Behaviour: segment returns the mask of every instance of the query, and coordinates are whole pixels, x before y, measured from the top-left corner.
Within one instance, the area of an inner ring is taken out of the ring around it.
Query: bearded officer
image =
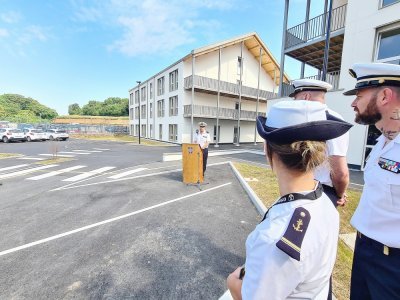
[[[350,299],[400,299],[400,141],[400,65],[377,63],[369,63],[367,64],[355,64],[349,72],[357,81],[355,88],[344,93],[344,95],[357,95],[351,105],[356,113],[355,122],[365,125],[375,125],[382,134],[378,139],[367,160],[364,172],[364,187],[360,202],[351,220],[351,224],[357,229],[357,233],[352,272]]]
[[[208,147],[211,140],[210,135],[206,130],[207,123],[203,122],[199,122],[199,130],[196,130],[196,133],[194,137],[194,143],[200,144],[199,145],[203,154],[203,177],[206,170],[208,155]]]

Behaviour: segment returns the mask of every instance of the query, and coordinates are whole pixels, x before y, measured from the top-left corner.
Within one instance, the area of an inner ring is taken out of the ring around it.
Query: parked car
[[[64,140],[64,141],[68,139],[69,137],[68,133],[64,130],[60,129],[47,129],[46,132],[46,139],[53,140]]]
[[[25,137],[26,141],[30,142],[31,141],[35,140],[44,141],[47,139],[46,134],[43,130],[40,129],[26,128],[23,130]]]
[[[21,129],[7,128],[0,128],[0,134],[1,140],[5,143],[7,143],[13,141],[25,141],[25,136]]]

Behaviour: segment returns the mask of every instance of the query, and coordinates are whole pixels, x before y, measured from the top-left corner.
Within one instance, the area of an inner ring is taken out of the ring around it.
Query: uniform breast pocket
[[[400,210],[400,173],[397,174],[393,173],[394,174],[389,174],[388,178],[389,194],[392,206],[395,209]]]

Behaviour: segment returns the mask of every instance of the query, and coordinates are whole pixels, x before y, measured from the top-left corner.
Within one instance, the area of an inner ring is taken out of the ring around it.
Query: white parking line
[[[74,152],[81,152],[96,153],[100,153],[103,151],[97,150],[71,150]]]
[[[98,148],[94,148],[92,149],[97,150],[108,151],[111,149]]]
[[[87,166],[79,165],[77,166],[71,167],[55,171],[54,171],[44,174],[33,177],[27,178],[27,180],[39,180],[50,177],[58,175],[64,173],[79,169],[86,167]]]
[[[47,165],[34,168],[27,169],[20,171],[15,172],[3,175],[0,175],[0,179],[2,179],[16,176],[28,174],[33,172],[49,168],[54,167],[59,165],[54,164],[52,165]]]
[[[0,172],[3,171],[14,169],[24,167],[29,165],[27,164],[20,164],[22,165],[18,165],[2,168],[0,168]]]
[[[15,159],[22,160],[35,160],[40,161],[45,159],[43,158],[28,157],[19,157],[21,158],[17,158]]]
[[[136,169],[130,170],[119,174],[108,177],[108,178],[113,179],[118,179],[129,175],[135,173],[145,170],[149,169],[147,168],[138,168]]]
[[[15,252],[41,244],[57,239],[76,233],[89,229],[113,222],[135,215],[157,208],[185,199],[201,194],[205,193],[227,186],[231,184],[230,182],[211,188],[194,193],[171,200],[164,202],[142,209],[126,214],[116,217],[99,222],[79,228],[43,239],[23,245],[13,248],[6,250],[0,252],[0,256],[1,256]]]
[[[69,157],[71,158],[76,156],[72,155],[62,154],[56,153],[58,154],[38,154],[42,156],[57,157]]]
[[[92,153],[84,152],[73,152],[61,151],[57,153],[68,154],[75,154],[88,155]]]
[[[84,179],[97,174],[102,173],[115,168],[116,167],[104,167],[102,168],[101,168],[86,172],[70,178],[65,179],[62,181],[73,182]]]

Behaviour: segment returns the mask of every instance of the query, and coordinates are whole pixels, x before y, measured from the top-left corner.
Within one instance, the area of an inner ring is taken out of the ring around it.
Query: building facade
[[[315,75],[311,78],[322,79],[324,67],[326,71],[326,81],[330,82],[334,87],[333,91],[327,93],[326,99],[329,107],[342,115],[346,121],[353,123],[355,115],[351,105],[354,97],[347,97],[342,95],[344,90],[352,89],[356,81],[349,75],[348,70],[355,63],[380,62],[400,64],[400,0],[331,0],[332,2],[325,0],[325,9],[320,15],[310,19],[309,15],[311,0],[304,0],[305,8],[305,21],[291,28],[287,28],[290,0],[285,0],[284,32],[282,46],[281,67],[284,71],[285,57],[291,57],[301,62],[302,68],[298,78],[304,78],[304,66],[314,67]],[[355,124],[350,131],[350,144],[347,159],[351,167],[358,169],[363,169],[367,157],[380,133],[374,126],[364,126]],[[272,102],[283,100],[290,93],[291,87],[282,81],[279,98]],[[331,12],[330,23],[328,23],[330,10]],[[329,48],[324,45],[329,44]]]
[[[194,50],[180,60],[146,80],[141,82],[129,91],[130,134],[143,137],[161,141],[166,141],[176,143],[187,143],[192,141],[198,122],[205,121],[208,125],[207,129],[211,135],[212,143],[244,143],[262,141],[256,133],[255,122],[257,115],[265,115],[267,100],[276,97],[280,76],[280,69],[278,63],[256,33],[252,33]],[[283,80],[288,81],[287,76],[283,76]]]

